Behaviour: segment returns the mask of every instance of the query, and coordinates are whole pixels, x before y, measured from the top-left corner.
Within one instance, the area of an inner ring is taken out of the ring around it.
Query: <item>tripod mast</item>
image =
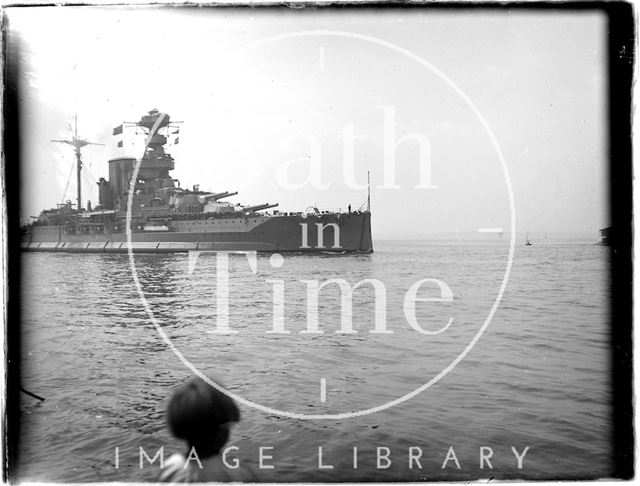
[[[73,146],[75,151],[76,161],[77,187],[77,211],[82,212],[82,199],[81,176],[82,167],[81,150],[84,147],[88,145],[99,145],[103,146],[104,144],[90,142],[86,140],[78,138],[78,132],[77,115],[75,115],[74,122],[73,137],[69,140],[51,140],[51,142],[64,143]]]

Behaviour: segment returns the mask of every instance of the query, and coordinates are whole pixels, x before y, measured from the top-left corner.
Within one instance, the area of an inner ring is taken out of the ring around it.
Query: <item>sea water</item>
[[[254,469],[263,481],[419,480],[495,478],[562,478],[607,476],[612,468],[610,354],[610,314],[609,248],[585,242],[515,245],[510,274],[508,241],[377,241],[373,255],[285,255],[281,263],[267,255],[226,255],[224,261],[216,254],[136,255],[132,263],[127,255],[23,253],[22,323],[22,387],[46,398],[44,403],[22,394],[18,479],[36,481],[153,481],[159,474],[159,457],[148,463],[161,448],[164,457],[187,449],[167,431],[163,412],[173,389],[197,372],[211,378],[239,398],[242,420],[233,429],[227,458]],[[309,288],[331,281],[317,292],[318,332],[310,332]],[[351,305],[345,309],[339,279],[352,286],[369,279],[353,291]],[[228,279],[221,280],[223,265],[228,265]],[[374,332],[377,318],[386,332]],[[414,300],[408,291],[418,285]],[[504,295],[495,307],[503,283]],[[235,333],[215,333],[225,327]],[[418,328],[410,324],[412,311]]]

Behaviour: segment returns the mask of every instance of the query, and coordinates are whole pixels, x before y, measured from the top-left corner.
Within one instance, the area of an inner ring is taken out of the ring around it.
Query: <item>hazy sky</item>
[[[241,193],[229,201],[250,204],[279,201],[281,210],[302,210],[313,204],[323,209],[358,208],[366,199],[366,173],[371,171],[374,238],[407,237],[491,227],[509,227],[509,204],[504,173],[490,138],[471,108],[441,76],[404,54],[368,39],[319,32],[276,39],[253,45],[262,39],[298,32],[330,30],[365,35],[405,49],[434,66],[457,85],[481,112],[499,141],[513,185],[519,232],[596,232],[607,223],[607,185],[605,16],[589,13],[375,10],[163,9],[72,8],[49,7],[9,9],[10,32],[22,39],[24,150],[24,218],[61,201],[73,161],[72,150],[48,140],[69,137],[69,124],[77,112],[81,136],[107,146],[85,148],[83,157],[88,169],[83,198],[98,202],[94,178],[107,175],[107,159],[120,155],[141,156],[142,141],[127,137],[121,150],[110,131],[124,120],[133,121],[154,107],[183,122],[179,145],[168,149],[176,159],[175,176],[186,186],[216,191],[237,190]],[[415,187],[420,184],[420,145],[416,138],[400,143],[395,151],[397,188],[383,188],[384,148],[409,135],[418,135],[430,162],[431,189]],[[353,127],[353,171],[345,153]],[[75,181],[72,177],[65,198],[75,200]],[[303,184],[315,167],[316,184]],[[360,188],[349,187],[350,173]],[[300,188],[285,187],[283,180]]]

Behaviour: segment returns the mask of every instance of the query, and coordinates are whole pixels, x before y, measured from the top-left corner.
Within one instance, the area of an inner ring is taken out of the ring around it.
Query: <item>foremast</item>
[[[82,166],[81,149],[88,145],[97,145],[102,146],[105,144],[96,143],[85,140],[78,137],[78,129],[77,116],[75,114],[73,136],[71,139],[63,140],[51,140],[51,142],[60,143],[64,143],[72,146],[74,149],[76,160],[77,191],[77,211],[80,212],[83,210],[82,205],[82,189],[81,178]]]

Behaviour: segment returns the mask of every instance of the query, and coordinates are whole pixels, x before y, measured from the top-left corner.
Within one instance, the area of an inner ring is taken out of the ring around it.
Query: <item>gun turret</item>
[[[280,204],[277,203],[273,204],[266,203],[264,204],[257,205],[245,207],[243,209],[244,212],[253,212],[276,207]]]

